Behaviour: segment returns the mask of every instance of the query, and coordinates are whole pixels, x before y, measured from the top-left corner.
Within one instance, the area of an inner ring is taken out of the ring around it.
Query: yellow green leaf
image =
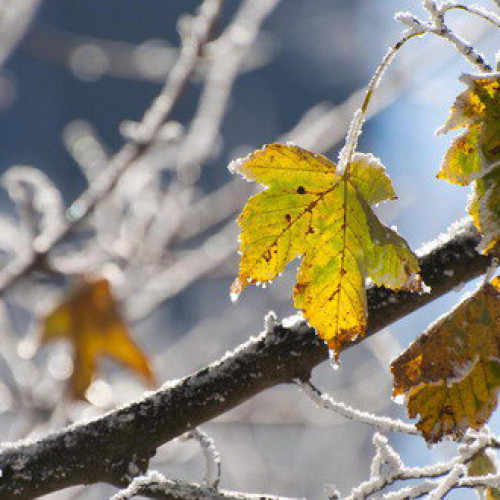
[[[475,124],[483,122],[486,117],[491,114],[498,114],[499,108],[500,84],[500,80],[498,76],[488,76],[462,75],[461,80],[468,85],[467,89],[459,95],[452,106],[450,115],[446,123],[440,130],[442,134],[454,129],[468,127]]]
[[[440,171],[437,177],[462,186],[467,185],[482,173],[482,163],[478,144],[482,129],[478,126],[473,126],[468,131],[456,138],[448,150],[443,160]]]
[[[271,144],[232,164],[232,168],[249,180],[258,181],[267,189],[249,199],[238,220],[241,229],[240,244],[241,261],[239,275],[231,287],[232,296],[238,296],[247,285],[269,282],[282,272],[287,264],[299,256],[303,256],[294,292],[294,305],[301,309],[311,325],[337,354],[345,344],[366,332],[366,304],[365,281],[369,277],[378,284],[398,288],[419,288],[410,279],[419,271],[417,259],[402,238],[381,224],[369,206],[395,197],[393,186],[379,161],[371,155],[356,154],[345,176],[336,174],[336,166],[325,157],[295,146]]]
[[[74,368],[70,382],[70,394],[77,399],[84,399],[86,391],[90,385],[98,369],[97,360],[101,357],[108,357],[121,364],[142,377],[150,385],[154,384],[154,377],[147,357],[132,339],[127,326],[122,317],[111,290],[110,283],[105,278],[84,282],[70,297],[62,302],[44,318],[40,342],[45,343],[59,339],[66,339],[72,344]]]
[[[492,282],[484,285],[471,297],[460,303],[455,309],[435,323],[392,363],[391,368],[394,378],[394,395],[406,397],[409,416],[413,418],[420,415],[417,425],[427,441],[436,442],[446,436],[461,437],[468,428],[478,429],[486,423],[497,405],[497,397],[500,384],[500,279],[496,278]]]
[[[472,196],[469,202],[468,211],[471,216],[476,227],[481,233],[483,237],[481,242],[476,249],[486,254],[493,250],[500,242],[500,168],[496,168],[490,173],[481,178],[474,181]]]
[[[490,457],[488,453],[484,450],[483,450],[475,456],[467,465],[467,472],[468,476],[484,476],[490,474],[497,474],[497,468],[495,462],[494,457]],[[485,500],[491,500],[500,499],[500,489],[489,487],[478,487],[477,490],[480,498],[485,498]]]

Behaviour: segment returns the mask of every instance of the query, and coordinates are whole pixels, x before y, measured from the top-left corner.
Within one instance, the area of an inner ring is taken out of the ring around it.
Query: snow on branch
[[[168,480],[161,474],[155,471],[151,471],[144,475],[136,478],[132,481],[128,487],[115,494],[110,500],[129,500],[137,495],[150,496],[155,498],[173,500],[300,500],[295,499],[264,494],[252,494],[239,492],[225,491],[218,491],[195,484],[179,480]]]

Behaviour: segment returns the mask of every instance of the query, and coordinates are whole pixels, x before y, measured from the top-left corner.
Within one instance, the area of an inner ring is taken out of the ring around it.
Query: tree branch
[[[205,487],[194,483],[190,483],[180,480],[171,480],[167,479],[157,472],[151,472],[148,475],[136,478],[127,488],[114,495],[110,500],[128,500],[138,495],[165,500],[299,500],[295,499],[263,494],[253,494],[220,490]]]
[[[327,349],[305,322],[300,320],[288,326],[281,324],[269,324],[266,330],[217,362],[194,374],[167,384],[155,392],[146,394],[142,399],[94,420],[72,426],[33,442],[22,442],[4,446],[0,454],[0,499],[5,500],[22,498],[27,499],[75,485],[99,482],[106,482],[122,487],[127,485],[131,478],[130,470],[146,471],[149,460],[159,446],[233,408],[266,389],[298,378],[307,380],[313,367],[328,358]],[[395,292],[380,288],[368,289],[369,317],[368,337],[388,325],[486,271],[492,260],[474,251],[481,238],[470,222],[464,221],[446,235],[441,235],[435,245],[429,245],[420,259],[422,276],[431,289],[430,293]]]

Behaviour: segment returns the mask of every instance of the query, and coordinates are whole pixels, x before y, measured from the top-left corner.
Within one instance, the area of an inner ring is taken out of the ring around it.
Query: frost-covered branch
[[[213,439],[211,438],[204,432],[199,429],[194,429],[186,434],[186,438],[191,439],[195,439],[200,444],[205,462],[205,467],[203,479],[203,484],[206,488],[217,489],[221,478],[221,462],[220,455],[216,447]]]
[[[492,72],[492,67],[486,63],[484,58],[481,54],[477,52],[473,46],[458,35],[445,23],[445,13],[453,8],[456,8],[457,4],[446,2],[439,4],[434,0],[424,0],[423,5],[427,12],[429,17],[429,22],[422,21],[412,14],[407,12],[401,12],[396,14],[395,18],[412,30],[418,31],[422,34],[427,33],[434,34],[446,40],[452,44],[463,57],[482,72]],[[474,15],[481,15],[482,18],[488,17],[481,9],[474,9]]]
[[[144,475],[136,478],[131,482],[129,486],[116,494],[109,500],[128,500],[139,495],[155,498],[169,500],[299,500],[264,494],[252,494],[228,491],[219,491],[192,483],[179,480],[169,480],[159,473],[155,471],[151,471]]]
[[[297,380],[297,383],[304,394],[305,394],[316,404],[321,407],[335,412],[341,415],[345,418],[368,425],[385,433],[392,432],[399,432],[414,435],[419,435],[417,429],[412,425],[399,420],[384,416],[375,415],[368,412],[365,412],[349,406],[342,402],[335,401],[330,395],[323,393],[318,389],[309,381],[303,381]]]
[[[22,442],[4,446],[0,453],[0,499],[7,500],[18,498],[27,499],[74,485],[107,482],[125,488],[130,481],[130,463],[134,469],[145,474],[150,459],[161,445],[231,409],[268,388],[297,379],[307,380],[313,367],[328,358],[327,349],[303,319],[281,323],[268,320],[266,330],[217,362],[179,381],[173,381],[153,393],[146,394],[142,399],[94,420],[72,426],[33,442]],[[464,221],[447,234],[439,237],[434,243],[427,246],[420,259],[422,276],[431,289],[430,293],[395,292],[381,288],[368,289],[369,320],[367,336],[372,335],[386,326],[455,288],[460,284],[483,274],[491,261],[474,250],[481,239],[469,221]]]
[[[460,4],[455,4],[453,3],[448,5],[443,6],[443,12],[454,10],[461,10],[465,11],[482,19],[492,24],[497,27],[500,27],[500,19],[497,15],[478,5],[471,5],[471,6]]]
[[[465,465],[469,462],[479,453],[493,445],[493,440],[491,435],[486,429],[477,433],[471,432],[465,439],[466,443],[459,446],[457,455],[449,461],[422,467],[406,467],[397,453],[390,445],[386,437],[376,433],[373,440],[376,450],[372,463],[370,479],[352,489],[346,500],[363,500],[382,491],[386,488],[398,482],[403,482],[404,486],[384,495],[384,499],[398,499],[413,498],[429,493],[429,499],[438,500],[445,497],[450,490],[470,484],[476,484],[482,486],[498,485],[498,475],[475,477],[465,477],[467,472]],[[411,481],[415,484],[408,486],[404,481]]]

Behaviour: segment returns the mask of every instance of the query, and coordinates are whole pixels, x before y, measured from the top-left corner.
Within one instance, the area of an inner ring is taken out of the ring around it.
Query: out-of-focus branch
[[[111,158],[106,168],[89,187],[69,208],[67,222],[53,237],[39,242],[32,257],[27,260],[14,260],[4,268],[0,277],[0,292],[16,282],[23,276],[40,266],[45,260],[51,249],[65,238],[73,228],[88,216],[97,204],[112,190],[123,173],[136,163],[154,142],[163,125],[179,100],[195,69],[202,48],[209,41],[214,24],[222,9],[224,0],[205,0],[200,7],[199,14],[188,22],[181,32],[183,40],[179,57],[172,69],[162,90],[150,107],[145,113],[141,122],[133,127],[133,139]]]
[[[220,266],[229,256],[235,252],[235,243],[237,239],[234,222],[230,222],[212,238],[216,239],[215,244],[211,244],[209,239],[201,248],[188,251],[177,259],[172,265],[159,269],[155,275],[144,284],[140,283],[137,289],[132,289],[129,293],[125,305],[129,319],[136,321],[146,316],[161,303],[179,293],[191,284]]]
[[[280,0],[245,0],[234,19],[225,31],[210,47],[210,64],[198,108],[180,152],[180,174],[190,178],[189,169],[196,169],[209,155],[217,138],[222,120],[229,102],[230,93],[241,66],[248,51],[255,41],[261,25],[277,5]]]
[[[265,332],[242,345],[219,361],[198,372],[163,387],[155,393],[147,394],[140,400],[92,421],[67,428],[34,442],[14,444],[3,448],[0,454],[0,467],[2,474],[0,485],[0,497],[4,500],[19,498],[27,499],[74,485],[105,481],[122,487],[128,485],[130,470],[145,471],[149,460],[159,446],[240,404],[264,390],[279,384],[309,378],[312,368],[329,357],[327,349],[303,320],[281,324],[269,323]],[[431,289],[430,293],[395,292],[381,288],[368,289],[369,321],[367,336],[371,336],[386,326],[448,292],[457,286],[482,274],[491,264],[491,260],[474,251],[481,238],[468,220],[455,228],[447,237],[441,236],[436,244],[428,246],[425,254],[420,259],[422,276]]]
[[[2,67],[18,44],[28,28],[42,0],[18,0],[3,2],[0,8],[0,67]]]

